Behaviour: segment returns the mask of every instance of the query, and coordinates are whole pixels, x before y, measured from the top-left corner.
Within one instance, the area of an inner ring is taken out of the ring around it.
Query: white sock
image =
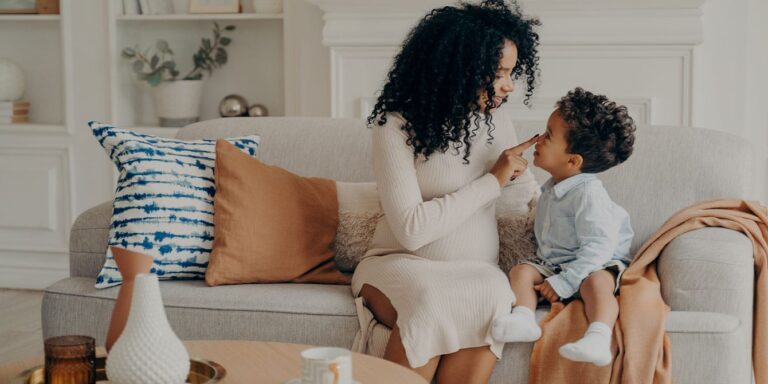
[[[530,309],[524,306],[515,306],[511,312],[495,319],[492,324],[491,334],[494,340],[501,342],[531,342],[539,339],[541,335],[541,329],[536,322],[534,312]]]
[[[600,322],[592,322],[589,326],[584,336],[578,341],[564,345],[559,350],[560,355],[572,361],[585,362],[593,363],[598,366],[605,366],[609,364],[613,361],[613,355],[610,348],[611,347],[612,329],[607,324]]]

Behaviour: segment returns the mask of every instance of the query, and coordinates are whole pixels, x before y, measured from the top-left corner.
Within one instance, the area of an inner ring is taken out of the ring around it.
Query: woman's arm
[[[497,178],[492,174],[488,173],[453,192],[441,197],[424,202],[417,179],[412,148],[406,144],[406,135],[400,128],[404,121],[389,114],[387,123],[383,126],[374,126],[373,131],[373,140],[372,147],[374,168],[381,204],[393,233],[402,246],[412,251],[422,247],[444,236],[454,230],[479,209],[500,196],[501,189]]]

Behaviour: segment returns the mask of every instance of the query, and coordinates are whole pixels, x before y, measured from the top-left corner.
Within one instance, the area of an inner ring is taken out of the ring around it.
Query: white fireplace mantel
[[[699,44],[702,38],[701,7],[706,0],[528,0],[519,2],[525,14],[538,17],[543,23],[540,32],[542,44],[572,45],[591,44],[629,45],[641,44],[662,45]],[[325,27],[323,33],[323,43],[327,46],[398,46],[409,29],[429,10],[440,6],[455,5],[455,1],[435,0],[308,0],[324,10]]]
[[[702,6],[706,0],[519,0],[523,13],[539,18],[541,81],[531,101],[532,109],[522,105],[519,91],[511,101],[519,119],[545,120],[556,100],[573,87],[580,86],[606,94],[627,106],[639,124],[689,125],[691,120],[692,98],[693,49],[703,41]],[[323,44],[329,48],[331,59],[331,107],[333,117],[363,117],[369,112],[394,57],[405,36],[430,9],[457,3],[449,0],[308,0],[324,11]]]

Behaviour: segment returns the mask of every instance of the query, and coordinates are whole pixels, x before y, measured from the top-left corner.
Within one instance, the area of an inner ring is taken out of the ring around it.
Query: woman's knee
[[[360,295],[365,300],[366,306],[370,309],[377,321],[392,329],[395,325],[397,320],[397,313],[390,300],[378,289],[365,283],[360,290]]]

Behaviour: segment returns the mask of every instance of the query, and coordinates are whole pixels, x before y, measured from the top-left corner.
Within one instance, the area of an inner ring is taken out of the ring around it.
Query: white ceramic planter
[[[283,0],[252,0],[253,9],[255,13],[272,14],[278,14],[283,12]]]
[[[160,126],[173,127],[181,127],[199,121],[201,98],[202,98],[203,80],[180,80],[178,81],[166,81],[157,86],[152,88],[152,92],[154,100],[155,110],[159,120]]]
[[[175,334],[169,324],[164,311],[157,276],[153,274],[138,274],[135,279],[130,310],[126,327],[109,352],[106,363],[106,372],[111,384],[145,384],[154,383],[177,384],[185,383],[190,367],[189,356],[182,342]]]

